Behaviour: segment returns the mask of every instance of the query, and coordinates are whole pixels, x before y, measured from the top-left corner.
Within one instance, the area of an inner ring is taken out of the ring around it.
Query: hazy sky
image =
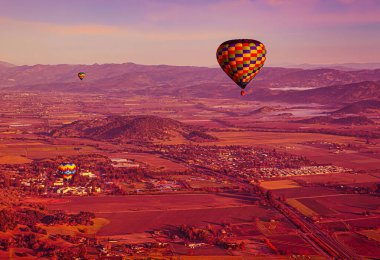
[[[20,65],[25,64],[47,64],[70,63],[80,64],[133,62],[143,64],[163,64],[216,66],[215,51],[219,44],[226,40],[236,38],[252,38],[263,42],[268,51],[267,65],[298,64],[302,63],[323,64],[354,62],[380,62],[380,0],[0,0],[0,60]]]

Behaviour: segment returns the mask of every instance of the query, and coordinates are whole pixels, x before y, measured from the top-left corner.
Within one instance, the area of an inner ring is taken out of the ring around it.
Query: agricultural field
[[[380,254],[380,248],[377,242],[373,241],[374,240],[369,240],[365,237],[354,233],[338,233],[340,234],[336,234],[337,238],[345,245],[359,255],[363,257],[375,259],[377,259]]]
[[[96,197],[71,197],[69,202],[47,204],[50,209],[63,209],[68,212],[75,213],[81,211],[91,211],[95,213],[97,217],[108,219],[110,223],[102,228],[98,234],[103,236],[110,235],[119,235],[131,233],[141,233],[156,229],[165,229],[172,225],[189,224],[205,225],[208,223],[220,223],[225,222],[236,223],[253,221],[256,217],[265,218],[277,215],[274,211],[253,204],[255,199],[250,197],[240,196],[225,194],[177,194],[176,196],[164,195],[152,195],[132,196],[122,197],[118,196]],[[128,225],[122,225],[126,222],[131,223]]]
[[[306,183],[315,184],[341,185],[358,185],[363,184],[376,183],[380,181],[380,176],[376,176],[366,173],[334,173],[330,174],[303,176],[290,177],[293,181],[301,181]]]
[[[155,169],[172,171],[176,171],[180,172],[188,170],[188,168],[178,163],[176,163],[161,157],[157,155],[144,153],[125,153],[124,157],[135,160],[138,162],[142,162]]]
[[[295,182],[291,180],[275,180],[273,181],[262,181],[260,184],[260,186],[268,190],[287,189],[295,188],[299,188],[300,186]]]
[[[371,239],[380,243],[380,230],[378,229],[374,230],[363,230],[356,232],[362,235],[368,237],[366,238]]]

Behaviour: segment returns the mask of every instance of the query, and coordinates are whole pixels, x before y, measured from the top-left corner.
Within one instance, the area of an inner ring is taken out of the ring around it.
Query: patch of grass
[[[378,230],[363,230],[356,233],[358,233],[365,236],[370,239],[374,240],[380,243],[380,229],[376,229]]]
[[[96,218],[93,220],[94,224],[90,226],[80,225],[73,226],[65,225],[59,225],[49,226],[41,225],[41,227],[45,229],[49,235],[61,234],[66,235],[71,235],[71,236],[79,234],[94,235],[104,226],[111,222],[107,219],[103,218]]]
[[[275,180],[273,181],[264,181],[260,183],[260,186],[268,190],[284,189],[293,188],[298,188],[300,187],[295,181],[291,180]]]
[[[286,202],[291,206],[295,208],[301,213],[306,216],[311,217],[317,215],[319,215],[318,214],[309,208],[307,207],[296,199],[287,199]]]

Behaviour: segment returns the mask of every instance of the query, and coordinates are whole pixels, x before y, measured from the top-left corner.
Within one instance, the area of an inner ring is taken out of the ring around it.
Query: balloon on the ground
[[[58,174],[59,174],[66,180],[70,180],[76,172],[77,168],[77,166],[73,163],[69,162],[71,163],[61,163],[58,167]]]

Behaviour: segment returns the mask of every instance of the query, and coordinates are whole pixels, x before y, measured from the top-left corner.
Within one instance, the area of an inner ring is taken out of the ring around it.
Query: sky
[[[273,66],[297,64],[327,64],[380,62],[380,0],[0,0],[0,60],[19,65],[48,64],[70,64],[117,63],[132,62],[140,64],[158,64],[208,66],[217,66],[215,55],[217,47],[226,40],[238,38],[247,38],[259,40],[265,45],[268,52],[266,63]]]

